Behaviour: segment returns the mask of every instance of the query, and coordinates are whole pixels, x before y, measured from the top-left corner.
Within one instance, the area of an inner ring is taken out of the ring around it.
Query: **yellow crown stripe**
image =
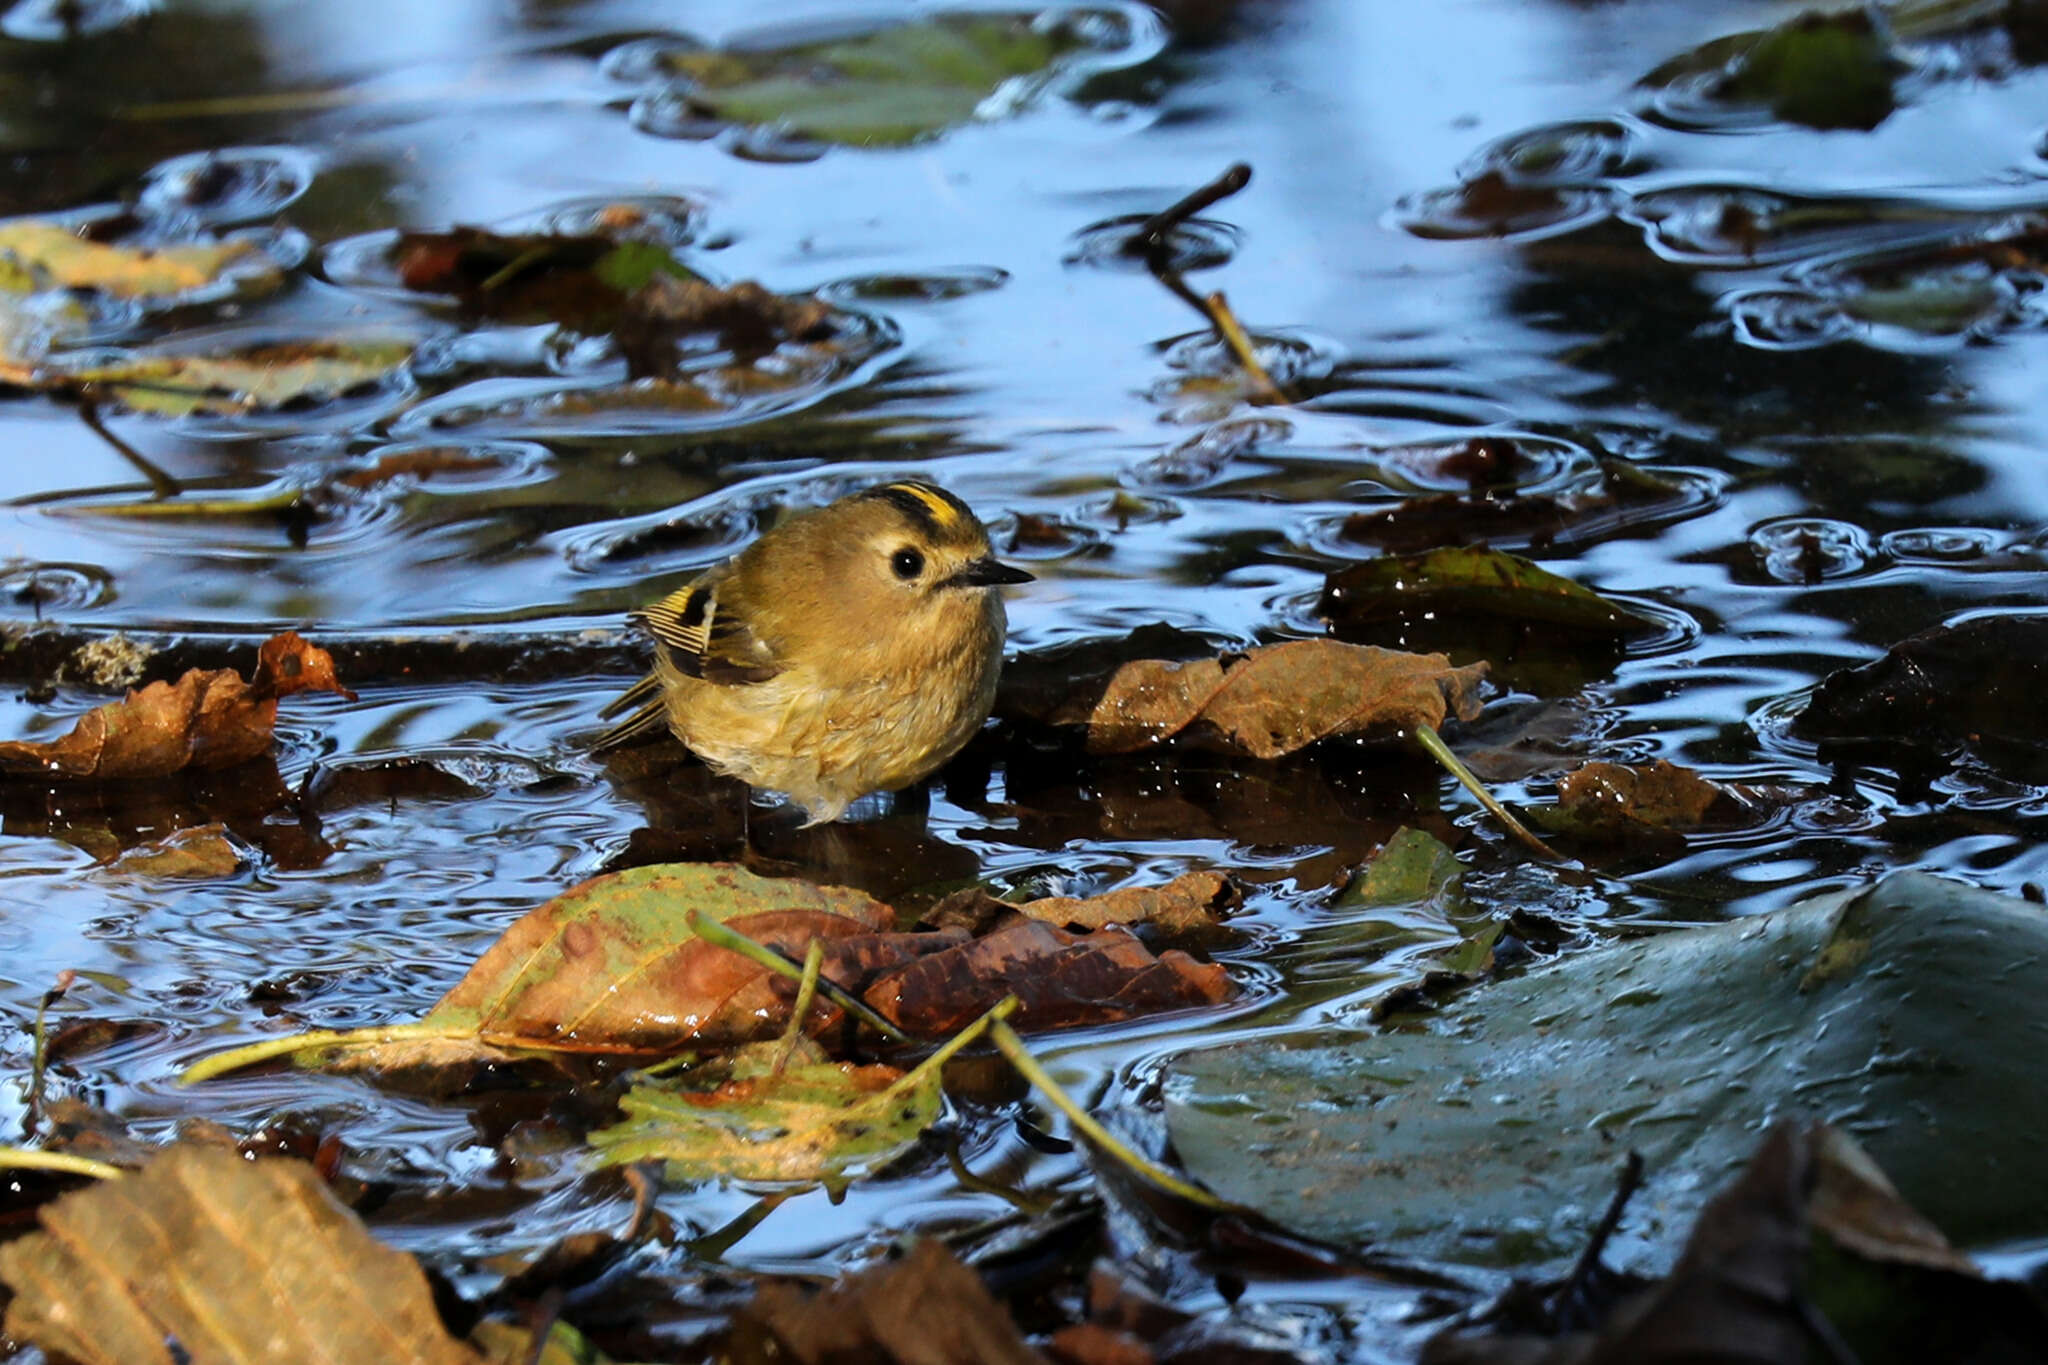
[[[961,525],[962,519],[958,507],[944,495],[927,486],[915,483],[894,483],[884,486],[887,491],[904,494],[914,498],[928,509],[935,524],[943,530],[951,531]]]

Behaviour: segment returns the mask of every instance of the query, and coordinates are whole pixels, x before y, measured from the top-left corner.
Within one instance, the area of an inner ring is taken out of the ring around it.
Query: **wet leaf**
[[[1329,575],[1318,609],[1325,618],[1346,629],[1403,618],[1495,616],[1525,623],[1601,635],[1625,635],[1657,628],[1655,621],[1521,558],[1483,547],[1460,547],[1432,551],[1418,556],[1382,557],[1346,568]]]
[[[776,126],[818,141],[857,146],[899,146],[974,119],[984,103],[1008,82],[1045,75],[1075,42],[1039,29],[1029,14],[952,14],[881,28],[852,38],[762,51],[676,51],[664,55],[669,70],[690,80],[686,104],[697,115],[735,123]]]
[[[1218,925],[1224,915],[1242,905],[1242,896],[1228,876],[1212,871],[1187,873],[1161,886],[1123,887],[1089,898],[1047,897],[1025,902],[1005,902],[976,887],[944,898],[924,918],[937,927],[961,926],[973,933],[985,933],[1005,917],[1017,915],[1067,928],[1098,929],[1113,925],[1152,924],[1169,933],[1185,933]]]
[[[123,299],[163,298],[196,291],[237,275],[248,288],[281,280],[283,272],[259,246],[248,240],[147,245],[110,245],[86,239],[64,224],[34,219],[22,219],[0,224],[0,288],[23,292],[44,289],[90,289]]]
[[[1981,750],[1992,762],[2015,758],[2023,769],[2034,770],[2048,754],[2048,712],[2034,703],[2048,691],[2048,616],[2036,613],[1976,617],[1931,629],[1902,641],[1873,663],[1835,672],[1822,681],[1792,725],[1794,735],[1825,742],[1823,751],[1887,763],[1901,770],[1948,766],[1951,750],[1965,745]]]
[[[595,334],[616,330],[627,314],[629,297],[659,279],[695,280],[695,274],[664,245],[595,234],[502,234],[479,228],[458,227],[442,232],[413,231],[402,234],[391,252],[400,280],[408,290],[453,295],[474,315],[517,321],[555,320]]]
[[[731,1043],[776,1036],[786,1020],[790,1003],[767,985],[765,968],[700,938],[687,920],[694,912],[800,959],[811,938],[840,939],[884,929],[894,919],[890,908],[850,889],[758,877],[732,864],[675,864],[638,868],[589,880],[528,913],[513,925],[423,1019],[419,1028],[442,1035],[429,1041],[392,1043],[337,1051],[329,1065],[375,1069],[444,1065],[497,1055],[501,1048],[658,1054],[691,1043]],[[836,980],[840,970],[827,961],[826,976]]]
[[[2033,972],[2048,964],[2048,918],[2036,906],[1916,873],[1897,873],[1859,894],[1826,897],[1771,914],[1588,951],[1470,991],[1419,1026],[1331,1044],[1318,1038],[1198,1051],[1180,1057],[1165,1084],[1170,1137],[1191,1173],[1221,1196],[1258,1208],[1296,1232],[1455,1260],[1556,1266],[1576,1255],[1603,1203],[1614,1153],[1634,1147],[1648,1161],[1648,1179],[1610,1244],[1615,1264],[1631,1269],[1667,1265],[1686,1219],[1746,1159],[1749,1134],[1767,1118],[1800,1113],[1916,1114],[1916,1122],[1871,1125],[1863,1134],[1871,1152],[1919,1209],[1965,1243],[2038,1236],[2048,1227],[2048,1202],[2033,1175],[2032,1134],[2048,1121],[2048,1102],[2028,1051],[1985,1046],[1984,1019],[2017,1036],[2048,1024]]]
[[[1182,662],[1148,659],[1125,663],[1099,686],[1085,680],[1076,691],[1049,703],[1042,697],[1030,718],[1049,725],[1082,727],[1090,753],[1133,753],[1177,736],[1220,751],[1265,759],[1287,755],[1319,739],[1375,731],[1400,731],[1420,724],[1440,728],[1447,714],[1471,720],[1481,708],[1474,693],[1486,669],[1482,663],[1454,669],[1442,655],[1417,655],[1332,641],[1297,641],[1261,647],[1242,654]],[[1010,714],[1019,714],[1026,703],[1014,700]]]
[[[1833,13],[1809,12],[1767,32],[1741,55],[1718,89],[1724,98],[1768,105],[1776,118],[1816,128],[1872,129],[1885,120],[1894,109],[1893,78],[1901,64],[1892,56],[1885,36],[1867,11],[1845,10]]]
[[[386,338],[320,340],[256,345],[213,352],[185,350],[135,350],[108,364],[54,366],[39,373],[40,388],[78,388],[155,415],[234,414],[274,409],[290,404],[325,402],[390,380],[412,356],[412,343]]]
[[[785,1359],[800,1365],[825,1365],[854,1360],[885,1365],[1046,1365],[1045,1359],[1025,1343],[1005,1307],[991,1296],[978,1275],[960,1263],[939,1240],[920,1239],[904,1258],[847,1275],[820,1291],[795,1282],[766,1280],[734,1322],[733,1358],[741,1360]]]
[[[86,714],[67,735],[52,741],[0,741],[0,771],[66,780],[109,780],[159,777],[189,769],[203,770],[233,767],[269,752],[279,697],[315,689],[354,697],[335,677],[331,655],[290,631],[264,642],[253,679],[247,682],[231,670],[190,670],[174,684],[157,682]]]
[[[1755,823],[1772,810],[1802,799],[1807,793],[1783,787],[1714,783],[1692,770],[1660,759],[1646,765],[1625,765],[1602,762],[1586,762],[1559,781],[1557,805],[1532,811],[1532,816],[1547,829],[1616,842],[1703,829],[1725,829]]]
[[[916,960],[879,977],[863,993],[863,998],[893,1023],[916,1036],[940,1036],[958,1031],[1010,994],[1022,1001],[1014,1023],[1023,1030],[1112,1022],[1163,1010],[1216,1004],[1231,997],[1235,990],[1223,966],[1200,963],[1172,949],[1156,957],[1135,936],[1116,928],[1076,935],[1035,920],[1020,920],[983,937]]]
[[[425,1277],[412,1258],[378,1243],[331,1195],[310,1164],[278,1158],[251,1162],[231,1150],[179,1145],[158,1156],[141,1173],[79,1190],[45,1206],[37,1215],[42,1230],[0,1247],[0,1277],[14,1292],[6,1320],[6,1335],[86,1365],[297,1365],[316,1360],[403,1360],[428,1365],[479,1365],[480,1357],[446,1334]]]
[[[213,878],[232,875],[241,865],[241,855],[227,835],[225,826],[215,823],[176,831],[157,840],[126,850],[112,866],[115,873],[158,879]]]

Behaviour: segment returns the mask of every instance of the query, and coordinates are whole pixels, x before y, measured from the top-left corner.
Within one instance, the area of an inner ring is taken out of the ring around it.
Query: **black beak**
[[[1034,582],[1034,576],[1027,572],[1004,564],[988,555],[968,563],[942,582],[942,587],[986,587]]]

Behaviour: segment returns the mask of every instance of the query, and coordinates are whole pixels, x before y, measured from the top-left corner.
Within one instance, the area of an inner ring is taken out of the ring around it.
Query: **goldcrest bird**
[[[984,526],[958,497],[922,480],[886,483],[788,518],[734,557],[633,616],[655,641],[654,670],[604,709],[603,718],[632,713],[597,741],[600,750],[651,735],[665,726],[715,770],[755,787],[784,793],[805,810],[808,825],[835,820],[861,795],[906,787],[932,774],[965,745],[991,711],[1007,628],[1001,586],[1032,581],[1032,575],[996,561]]]

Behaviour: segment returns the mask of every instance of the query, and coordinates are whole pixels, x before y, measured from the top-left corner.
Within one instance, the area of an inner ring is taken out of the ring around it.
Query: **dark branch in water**
[[[1168,256],[1168,239],[1171,233],[1188,220],[1214,204],[1241,191],[1252,179],[1252,168],[1241,162],[1233,165],[1215,180],[1195,190],[1173,205],[1145,221],[1134,236],[1131,246],[1145,257],[1156,273]]]

